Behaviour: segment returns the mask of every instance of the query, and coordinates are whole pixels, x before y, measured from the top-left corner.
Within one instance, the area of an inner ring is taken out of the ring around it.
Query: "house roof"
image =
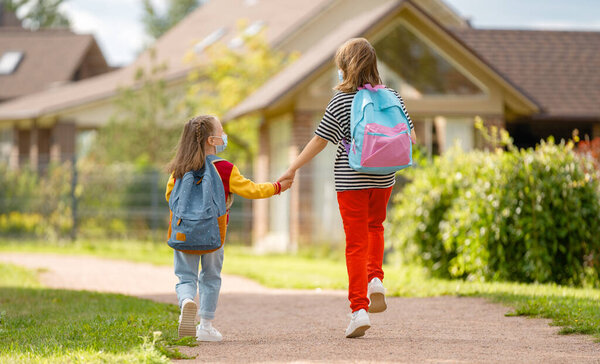
[[[207,2],[184,19],[159,39],[154,46],[157,62],[167,62],[169,68],[163,76],[167,79],[180,79],[185,76],[191,67],[183,61],[184,55],[196,44],[217,30],[222,29],[224,34],[220,41],[229,42],[235,35],[236,24],[239,19],[246,19],[250,22],[263,21],[266,26],[266,36],[269,43],[276,47],[305,26],[310,26],[310,21],[316,18],[327,9],[346,0],[261,0],[257,1],[241,0],[221,0]],[[0,120],[13,120],[34,118],[64,111],[93,102],[98,102],[116,95],[119,87],[131,85],[136,71],[140,66],[148,69],[151,64],[150,52],[144,52],[134,63],[117,71],[25,96],[0,104]],[[466,26],[466,22],[458,16],[441,0],[419,0],[419,4],[427,8],[432,16],[447,24],[459,27]],[[378,0],[377,3],[396,3],[403,0]]]
[[[439,20],[427,12],[415,0],[400,0],[375,7],[372,11],[357,15],[357,17],[349,19],[338,27],[337,31],[329,36],[325,37],[309,51],[292,64],[271,79],[254,93],[225,115],[224,120],[230,120],[258,110],[265,109],[279,100],[308,80],[309,76],[323,66],[331,62],[338,47],[347,39],[363,35],[370,29],[379,24],[383,18],[392,14],[403,5],[407,5],[427,18],[435,25],[461,43],[451,32],[441,24]],[[515,84],[501,74],[499,78],[508,90],[524,99],[535,109],[537,108],[528,96],[521,91]],[[468,52],[472,52],[492,72],[497,73],[496,69],[488,62],[463,43],[462,44]]]
[[[192,66],[184,62],[184,56],[197,43],[217,30],[223,28],[224,34],[220,41],[229,42],[236,34],[237,23],[239,19],[246,19],[251,23],[258,21],[265,21],[267,41],[271,44],[276,43],[289,32],[315,15],[332,1],[330,0],[309,0],[297,1],[263,0],[255,2],[244,0],[221,0],[208,2],[189,15],[159,39],[154,46],[157,62],[167,64],[168,68],[164,77],[168,79],[177,79],[185,76]],[[119,70],[74,83],[26,96],[0,104],[0,120],[8,120],[34,118],[94,101],[100,101],[117,93],[120,86],[132,85],[135,71],[140,67],[149,68],[153,63],[149,52],[144,52],[135,62]]]
[[[491,64],[503,75],[516,84],[543,109],[535,118],[585,118],[596,119],[600,118],[600,49],[600,32],[550,31],[474,29],[470,28],[451,29],[460,39]]]
[[[68,30],[44,30],[32,31],[16,27],[1,27],[0,32],[0,56],[6,52],[11,51],[22,52],[22,59],[13,73],[6,75],[0,75],[0,99],[8,99],[36,92],[58,84],[72,81],[84,58],[91,47],[97,46],[93,36],[76,34]],[[108,68],[103,58],[104,65]]]
[[[336,31],[326,36],[305,53],[296,61],[274,76],[256,91],[225,115],[224,120],[230,120],[257,110],[263,109],[277,101],[291,91],[307,81],[309,75],[331,61],[338,47],[350,38],[356,37],[362,34],[380,19],[401,5],[403,2],[390,2],[374,8],[370,11],[359,14],[355,17],[347,20],[338,26]]]

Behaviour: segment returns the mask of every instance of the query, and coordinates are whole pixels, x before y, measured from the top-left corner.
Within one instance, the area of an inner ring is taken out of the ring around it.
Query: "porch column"
[[[38,133],[38,129],[37,124],[34,120],[30,133],[29,154],[29,160],[32,170],[38,170],[39,166],[39,162]]]
[[[59,162],[70,161],[75,153],[76,126],[74,122],[58,122],[51,131],[50,141],[51,140],[50,150],[51,160],[55,162]]]
[[[313,163],[311,162],[304,166],[297,172],[291,197],[290,238],[292,248],[296,248],[300,244],[305,244],[310,242],[312,238],[313,215],[312,211],[313,189]],[[314,114],[312,111],[298,110],[294,112],[294,119],[292,129],[292,141],[290,151],[290,162],[295,159],[314,135]]]
[[[269,181],[269,155],[270,149],[269,136],[269,132],[264,119],[259,128],[259,138],[257,158],[254,164],[254,181]],[[268,234],[269,218],[269,199],[257,199],[253,201],[253,218],[252,241],[253,244],[263,239]]]
[[[19,130],[15,125],[13,128],[11,149],[10,152],[9,161],[9,165],[10,169],[17,169],[19,166],[19,134],[20,136]]]
[[[442,116],[436,116],[434,119],[434,123],[436,131],[436,134],[438,146],[438,151],[440,155],[443,154],[448,146],[446,146],[446,119]]]

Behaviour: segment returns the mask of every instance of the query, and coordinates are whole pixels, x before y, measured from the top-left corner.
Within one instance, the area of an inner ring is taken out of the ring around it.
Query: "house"
[[[383,80],[402,94],[415,125],[418,138],[429,153],[442,153],[458,140],[465,149],[484,147],[484,142],[474,131],[474,118],[479,115],[486,125],[502,126],[511,132],[517,145],[530,146],[550,134],[566,139],[576,127],[581,135],[600,136],[600,51],[600,33],[475,29],[441,0],[304,0],[215,0],[207,3],[191,14],[157,41],[154,47],[158,60],[168,63],[166,78],[173,89],[180,87],[191,67],[183,61],[184,54],[192,49],[202,58],[204,48],[217,40],[235,47],[238,42],[233,31],[237,20],[243,18],[249,20],[248,33],[266,26],[267,41],[276,49],[284,51],[299,51],[301,56],[228,113],[226,120],[233,120],[248,113],[261,116],[259,156],[255,162],[254,179],[261,181],[276,179],[310,139],[332,94],[337,77],[333,56],[337,48],[347,39],[360,36],[368,38],[377,50]],[[334,146],[329,147],[297,174],[295,186],[290,193],[271,199],[254,202],[253,239],[256,247],[263,250],[290,251],[307,242],[343,242],[343,235],[334,188],[332,166]],[[145,52],[133,64],[117,71],[19,98],[0,104],[0,123],[14,128],[46,122],[58,126],[67,124],[80,131],[100,126],[108,119],[119,86],[130,84],[136,69],[151,64],[151,57]]]
[[[19,100],[29,95],[41,92],[51,92],[55,88],[105,73],[111,70],[93,36],[76,34],[66,29],[44,29],[33,31],[22,28],[13,13],[4,12],[0,13],[0,104],[6,104],[13,100]],[[74,126],[64,125],[55,126],[49,119],[22,119],[10,122],[0,121],[0,160],[4,162],[10,161],[13,166],[19,165],[28,161],[35,165],[46,165],[52,156],[65,155],[72,155],[75,147],[73,141],[75,130]]]

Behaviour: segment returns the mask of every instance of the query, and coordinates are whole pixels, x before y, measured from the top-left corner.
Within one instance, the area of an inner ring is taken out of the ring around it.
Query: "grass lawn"
[[[398,266],[388,265],[383,268],[386,273],[385,284],[389,295],[421,297],[443,295],[481,296],[507,305],[514,310],[508,315],[523,315],[548,318],[552,319],[554,324],[562,327],[561,333],[581,333],[593,335],[600,340],[600,289],[573,288],[554,285],[469,282],[457,280],[447,280],[430,278],[422,268],[415,266]],[[224,273],[241,275],[253,279],[266,286],[278,288],[331,289],[346,289],[347,285],[346,268],[340,251],[337,259],[309,257],[312,254],[286,255],[253,255],[250,250],[229,244],[226,248],[224,267]],[[165,244],[157,244],[138,242],[115,242],[67,244],[63,245],[52,244],[4,242],[0,244],[0,251],[23,251],[77,254],[88,254],[105,257],[149,262],[162,265],[172,265],[172,250]]]
[[[77,362],[145,362],[156,363],[169,362],[168,357],[179,357],[178,353],[167,347],[175,344],[178,310],[176,306],[158,303],[121,295],[94,293],[90,292],[48,289],[41,287],[37,280],[37,273],[12,265],[0,264],[0,363]]]

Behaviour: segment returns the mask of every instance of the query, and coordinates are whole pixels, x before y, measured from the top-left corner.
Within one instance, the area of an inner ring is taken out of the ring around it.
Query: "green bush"
[[[505,280],[525,282],[553,282],[572,285],[598,284],[600,280],[600,193],[598,181],[584,171],[590,167],[581,164],[590,163],[574,154],[571,143],[556,144],[550,139],[534,149],[518,150],[510,145],[507,151],[499,149],[493,152],[478,151],[464,152],[456,148],[411,173],[412,181],[396,196],[390,216],[392,241],[400,247],[406,259],[421,261],[435,276],[485,280]]]
[[[0,233],[9,234],[16,233],[54,239],[68,234],[72,226],[71,201],[71,185],[72,171],[70,163],[50,165],[43,174],[26,168],[22,168],[14,171],[4,164],[0,164]]]

